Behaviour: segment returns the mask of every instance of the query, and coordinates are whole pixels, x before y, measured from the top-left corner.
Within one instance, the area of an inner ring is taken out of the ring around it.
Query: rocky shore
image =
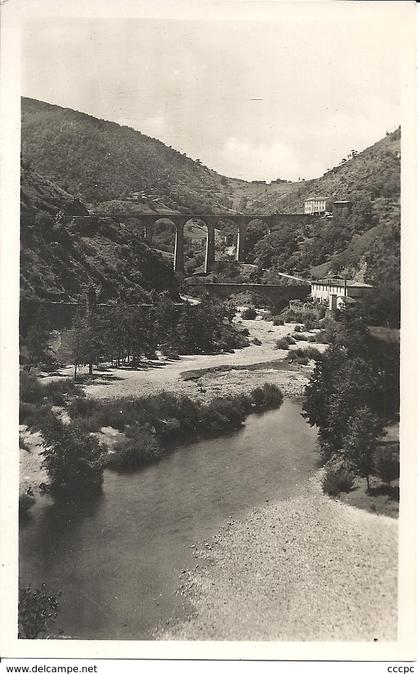
[[[228,521],[218,535],[193,549],[193,555],[201,561],[194,571],[183,573],[179,593],[190,601],[190,613],[186,619],[158,631],[155,638],[191,640],[230,640],[325,641],[329,640],[358,641],[381,641],[397,639],[398,522],[393,519],[368,513],[329,498],[322,493],[319,474],[311,479],[298,497],[269,504],[266,508],[253,510],[243,521]]]

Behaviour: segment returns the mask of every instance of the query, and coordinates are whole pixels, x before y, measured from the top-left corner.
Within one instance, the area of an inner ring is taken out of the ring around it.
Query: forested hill
[[[194,160],[162,143],[131,128],[106,121],[69,109],[28,98],[22,98],[22,154],[35,170],[73,194],[89,203],[94,203],[124,198],[135,192],[144,192],[151,201],[155,198],[174,209],[203,213],[223,211],[231,206],[231,189],[228,179],[202,165],[199,160]]]
[[[29,299],[63,301],[76,300],[87,287],[93,284],[99,293],[98,300],[103,301],[120,298],[133,303],[149,300],[151,290],[168,291],[174,299],[178,298],[178,285],[172,270],[163,263],[160,257],[149,248],[130,227],[107,218],[83,219],[72,216],[87,215],[88,211],[83,203],[34,171],[24,161],[21,176],[21,298]]]
[[[298,184],[294,184],[294,189],[287,194],[279,196],[275,194],[265,196],[262,211],[266,213],[285,212],[303,212],[304,200],[312,196],[328,196],[332,201],[350,199],[356,203],[358,196],[364,196],[373,201],[383,198],[399,199],[400,193],[400,150],[401,132],[399,128],[368,148],[347,158],[343,158],[342,162],[337,166],[327,171],[320,178],[304,181]]]
[[[251,262],[253,257],[262,267],[280,271],[298,271],[320,277],[329,274],[345,273],[348,277],[377,284],[399,284],[400,243],[400,130],[399,128],[369,148],[345,160],[338,166],[326,172],[321,178],[303,182],[296,188],[280,198],[267,195],[261,210],[266,213],[282,212],[303,212],[304,199],[311,197],[327,197],[331,203],[336,200],[349,200],[352,208],[345,208],[340,215],[336,214],[333,218],[318,219],[313,223],[300,228],[268,235],[255,244],[248,257]]]

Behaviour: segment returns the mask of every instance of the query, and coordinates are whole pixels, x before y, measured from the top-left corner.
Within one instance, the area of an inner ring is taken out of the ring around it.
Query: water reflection
[[[20,566],[22,581],[35,585],[47,579],[50,591],[63,591],[58,625],[70,636],[80,638],[149,639],[154,626],[183,610],[176,592],[182,570],[196,565],[189,546],[214,534],[228,515],[241,516],[247,509],[272,499],[289,498],[305,483],[315,466],[317,455],[314,451],[315,433],[300,416],[300,404],[286,399],[279,410],[249,417],[244,428],[228,437],[211,438],[180,448],[157,464],[137,473],[120,474],[106,470],[102,496],[86,503],[52,504],[35,511],[33,522],[21,531]]]

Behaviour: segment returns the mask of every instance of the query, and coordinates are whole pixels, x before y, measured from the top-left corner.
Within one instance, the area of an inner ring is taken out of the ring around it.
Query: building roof
[[[368,288],[372,288],[374,287],[370,284],[364,283],[363,282],[349,281],[347,284],[347,286],[356,287],[360,287],[360,288],[364,287]]]
[[[317,284],[329,286],[333,286],[340,287],[344,286],[356,288],[373,288],[373,286],[362,282],[352,281],[348,281],[340,277],[328,277],[326,278],[316,279],[311,282],[312,285]]]
[[[319,200],[326,200],[330,197],[322,196],[312,196],[305,199],[304,198],[304,202],[308,201]]]

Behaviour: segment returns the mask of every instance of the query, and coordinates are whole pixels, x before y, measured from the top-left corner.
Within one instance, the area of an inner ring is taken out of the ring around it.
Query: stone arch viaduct
[[[221,220],[228,221],[235,224],[237,228],[236,245],[236,261],[244,262],[246,231],[251,222],[260,221],[264,223],[270,233],[287,224],[299,223],[312,221],[317,216],[300,213],[296,214],[275,214],[271,215],[251,214],[222,214],[216,215],[159,213],[151,214],[132,214],[127,213],[127,217],[132,217],[138,220],[143,228],[145,241],[152,243],[153,227],[159,222],[171,222],[175,228],[174,272],[184,274],[184,227],[188,222],[197,221],[205,225],[207,230],[205,263],[204,270],[207,274],[213,268],[215,261],[215,229]]]

